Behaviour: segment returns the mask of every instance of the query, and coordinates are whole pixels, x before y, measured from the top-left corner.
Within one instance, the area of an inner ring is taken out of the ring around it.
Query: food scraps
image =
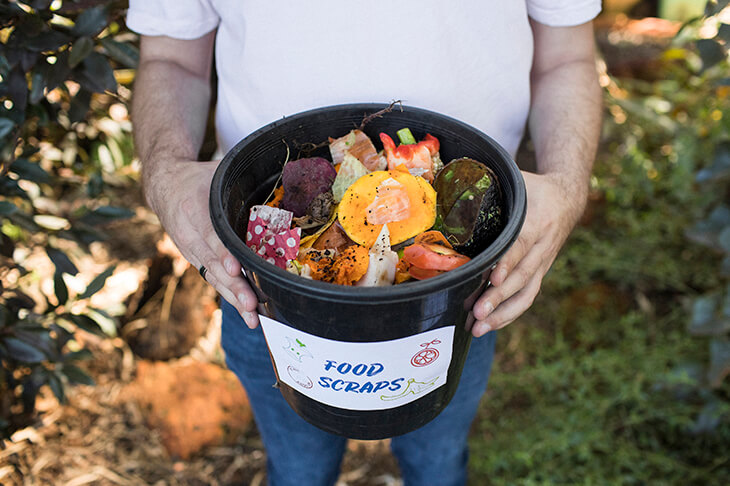
[[[309,157],[286,162],[282,174],[282,184],[274,190],[274,200],[251,208],[245,243],[260,256],[279,267],[305,278],[349,286],[383,286],[435,277],[465,264],[494,238],[500,229],[501,193],[493,172],[479,162],[463,158],[444,165],[440,160],[438,139],[428,134],[418,142],[407,127],[398,131],[399,145],[386,133],[379,134],[384,149],[378,152],[369,137],[360,130],[353,130],[338,138],[328,138],[332,162],[322,157]]]

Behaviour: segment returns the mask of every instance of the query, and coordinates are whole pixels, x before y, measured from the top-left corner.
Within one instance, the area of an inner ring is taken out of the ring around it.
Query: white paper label
[[[309,334],[264,316],[259,317],[280,380],[313,400],[335,407],[351,410],[380,410],[398,407],[423,397],[446,383],[448,369],[451,362],[455,326],[439,328],[404,338],[388,341],[360,343],[334,341]]]

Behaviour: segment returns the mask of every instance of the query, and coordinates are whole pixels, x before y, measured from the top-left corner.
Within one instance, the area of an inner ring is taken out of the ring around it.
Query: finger
[[[515,242],[500,260],[490,275],[490,281],[493,286],[501,286],[510,273],[533,247],[537,241],[537,237],[530,231],[523,231],[519,236]]]
[[[509,274],[505,280],[498,286],[492,285],[483,293],[474,305],[473,310],[475,316],[477,320],[483,320],[496,309],[505,301],[525,287],[531,280],[535,274],[539,274],[540,278],[546,273],[547,267],[544,263],[543,256],[544,254],[542,245],[536,245],[519,263]]]
[[[206,279],[221,295],[225,299],[239,311],[249,327],[253,328],[257,326],[259,322],[256,312],[258,301],[254,292],[240,273],[235,276],[229,275],[215,251],[211,248],[204,239],[199,238],[197,234],[182,237],[183,247],[188,249],[186,257],[190,262],[198,267],[203,264],[207,270]]]
[[[220,259],[224,268],[229,275],[233,277],[240,276],[241,274],[242,268],[240,264],[236,258],[229,252],[226,250],[220,258]]]
[[[206,242],[212,253],[218,256],[218,262],[228,276],[235,280],[244,283],[235,294],[238,300],[242,305],[245,312],[250,313],[256,311],[258,302],[257,297],[244,277],[242,277],[242,267],[236,258],[228,251],[212,229],[207,238]]]
[[[220,284],[216,285],[207,279],[223,296],[222,284],[228,286],[234,296],[235,300],[229,302],[241,312],[251,313],[255,311],[258,302],[255,294],[242,276],[240,264],[235,258],[224,246],[213,229],[208,212],[198,213],[199,208],[194,198],[187,198],[183,201],[182,208],[188,220],[189,227],[196,228],[195,233],[182,235],[182,247],[190,249],[190,253],[197,259],[199,265],[204,264],[209,272],[220,269],[228,276],[220,275],[215,276]],[[202,229],[199,224],[193,224],[196,220],[209,222]],[[251,317],[255,323],[259,319]],[[191,258],[191,263],[196,263]]]
[[[504,302],[492,313],[483,320],[477,320],[472,327],[472,334],[476,337],[480,337],[488,332],[500,329],[513,322],[531,306],[538,294],[540,289],[542,278],[539,274],[536,274],[525,287]]]
[[[219,258],[221,264],[228,275],[232,277],[240,277],[242,268],[237,259],[224,246],[211,227],[211,231],[205,237],[205,241],[211,249]]]
[[[240,277],[231,277],[225,270],[222,265],[217,259],[214,258],[208,261],[210,266],[206,265],[207,271],[206,276],[206,280],[220,293],[221,297],[235,307],[246,323],[248,327],[252,329],[258,326],[259,322],[258,314],[255,312],[257,303],[256,296],[250,287],[244,279]]]
[[[199,228],[197,233],[201,239],[204,239],[213,252],[218,255],[225,271],[232,277],[239,277],[241,274],[241,266],[237,259],[226,249],[215,231],[206,205],[199,206],[191,197],[184,201],[184,209],[189,222],[191,226]],[[203,191],[198,195],[198,199],[205,201],[207,198],[207,186],[202,186]],[[200,221],[208,221],[204,228],[199,227]],[[197,225],[193,225],[193,221],[198,221]],[[201,214],[196,214],[197,211],[201,211]]]

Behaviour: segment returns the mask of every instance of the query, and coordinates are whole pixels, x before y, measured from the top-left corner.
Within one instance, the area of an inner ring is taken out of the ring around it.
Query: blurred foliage
[[[730,85],[728,55],[730,27],[717,15],[729,2],[708,2],[706,16],[686,22],[655,64],[659,70],[648,79],[622,79],[603,74],[607,112],[601,148],[593,176],[591,202],[582,224],[577,228],[545,280],[540,297],[525,318],[501,332],[498,360],[472,441],[472,471],[475,484],[654,484],[717,485],[730,483],[730,383],[725,378],[730,368],[728,340],[730,309],[728,243],[730,232]],[[712,336],[708,351],[707,340],[693,335]]]
[[[39,390],[47,384],[60,401],[65,399],[64,385],[71,383],[91,384],[91,378],[75,363],[90,356],[78,333],[106,334],[115,332],[113,320],[102,310],[89,307],[89,299],[104,286],[114,267],[95,277],[82,292],[70,291],[66,279],[79,273],[72,256],[95,241],[104,239],[103,224],[133,215],[129,209],[109,204],[108,188],[124,183],[119,178],[132,174],[133,148],[126,104],[130,96],[129,86],[138,57],[135,38],[122,24],[127,2],[113,1],[20,0],[0,3],[0,163],[0,260],[0,438],[34,421],[35,400]],[[21,261],[37,253],[45,253],[55,267],[52,296],[44,292],[40,275]]]

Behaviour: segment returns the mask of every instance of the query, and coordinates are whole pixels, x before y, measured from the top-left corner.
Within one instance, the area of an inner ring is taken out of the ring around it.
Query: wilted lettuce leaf
[[[335,201],[339,203],[348,187],[358,179],[369,172],[367,168],[355,157],[346,151],[342,162],[332,187],[332,191]]]

